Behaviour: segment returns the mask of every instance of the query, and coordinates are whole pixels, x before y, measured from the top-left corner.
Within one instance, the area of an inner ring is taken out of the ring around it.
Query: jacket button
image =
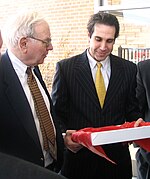
[[[41,158],[42,161],[45,161],[43,160],[45,159]]]

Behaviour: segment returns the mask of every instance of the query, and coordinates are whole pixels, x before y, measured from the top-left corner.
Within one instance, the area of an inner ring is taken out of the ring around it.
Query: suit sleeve
[[[66,127],[65,125],[67,121],[67,115],[69,102],[68,101],[67,86],[65,81],[61,64],[58,62],[56,65],[56,71],[53,82],[52,89],[52,94],[51,94],[55,112],[61,128],[62,132],[64,132],[66,131]]]
[[[137,68],[138,69],[137,76],[137,87],[136,92],[140,107],[140,111],[141,110],[143,116],[142,117],[144,118],[145,109],[147,105],[146,94],[145,88],[143,82],[143,78],[142,74],[141,63],[138,63]]]
[[[136,81],[137,71],[137,66],[134,64],[130,64],[126,70],[126,73],[128,73],[127,78],[128,76],[128,80],[126,80],[129,85],[129,90],[127,94],[127,98],[126,111],[126,117],[128,122],[130,122],[134,120],[136,120],[141,117],[142,117],[142,115],[140,111],[139,106],[138,100],[136,96],[137,80]]]

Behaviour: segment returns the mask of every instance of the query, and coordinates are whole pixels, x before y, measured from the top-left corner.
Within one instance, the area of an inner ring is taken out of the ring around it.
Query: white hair
[[[15,48],[18,44],[18,40],[22,37],[34,36],[34,27],[35,25],[40,23],[46,20],[41,16],[37,13],[39,12],[26,10],[21,12],[20,12],[8,19],[8,20],[2,29],[2,33],[3,39],[7,47],[11,47]]]

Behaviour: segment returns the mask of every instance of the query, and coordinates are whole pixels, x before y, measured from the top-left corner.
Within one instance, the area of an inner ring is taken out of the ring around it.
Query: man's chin
[[[97,57],[96,60],[99,61],[103,61],[107,58],[105,57]]]
[[[43,64],[44,62],[45,57],[44,59],[40,60],[38,64]]]

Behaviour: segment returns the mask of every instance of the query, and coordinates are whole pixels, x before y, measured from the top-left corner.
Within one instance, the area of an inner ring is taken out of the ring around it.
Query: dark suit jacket
[[[143,117],[145,121],[150,121],[150,60],[144,60],[146,61],[139,62],[137,66],[138,70],[137,77],[137,84],[138,82],[137,91],[137,96],[140,104],[141,112],[142,110]]]
[[[137,66],[138,67],[137,80],[138,85],[137,86],[137,96],[140,104],[140,108],[142,112],[144,120],[150,122],[150,60],[146,60],[146,61],[139,62]],[[147,179],[149,179],[150,177],[150,152],[145,151],[145,150],[141,148],[139,149],[136,156],[137,160],[138,175],[140,175],[140,178]]]
[[[71,129],[80,129],[86,127],[100,127],[110,125],[116,125],[124,123],[126,121],[132,121],[137,119],[141,116],[139,111],[138,104],[135,94],[136,82],[136,74],[137,70],[136,65],[131,62],[121,59],[114,55],[110,55],[111,75],[107,91],[103,109],[101,109],[92,75],[86,53],[85,51],[84,53],[68,59],[63,60],[57,63],[53,86],[52,91],[52,100],[55,107],[56,113],[60,119],[62,130]],[[69,151],[66,155],[65,162],[65,170],[63,167],[62,171],[69,179],[69,170],[73,170],[75,177],[71,177],[73,178],[77,177],[76,174],[76,167],[80,171],[82,176],[83,170],[85,174],[80,178],[99,178],[114,178],[124,178],[126,175],[131,176],[131,171],[130,158],[128,149],[127,145],[123,146],[122,144],[116,144],[112,145],[104,146],[104,147],[108,155],[112,159],[122,167],[116,169],[110,163],[95,155],[88,151],[85,152],[86,149],[84,149],[79,152],[74,154]],[[119,170],[122,171],[122,175],[113,174],[113,170],[116,174]],[[104,176],[106,172],[108,175],[109,173],[109,177]],[[77,167],[77,163],[78,163],[80,167]],[[71,160],[74,161],[71,165]],[[77,158],[76,160],[74,157],[75,155]],[[110,167],[111,172],[108,171]],[[93,175],[90,173],[95,173]],[[128,171],[129,175],[126,171]]]
[[[66,178],[44,168],[29,162],[23,160],[12,156],[1,153],[0,154],[0,178],[3,179],[66,179]]]
[[[30,106],[27,99],[23,89],[16,73],[12,65],[8,56],[7,52],[1,57],[0,64],[0,151],[10,154],[42,166],[44,165],[43,155],[41,147],[33,117]],[[49,95],[39,70],[37,66],[35,69],[35,73],[42,85],[45,90],[50,102],[51,106],[51,112],[54,122],[56,130],[57,136],[57,147],[58,159],[56,164],[59,169],[61,165],[63,160],[62,154],[63,146],[63,141],[61,133],[55,117],[54,115],[52,103]]]

